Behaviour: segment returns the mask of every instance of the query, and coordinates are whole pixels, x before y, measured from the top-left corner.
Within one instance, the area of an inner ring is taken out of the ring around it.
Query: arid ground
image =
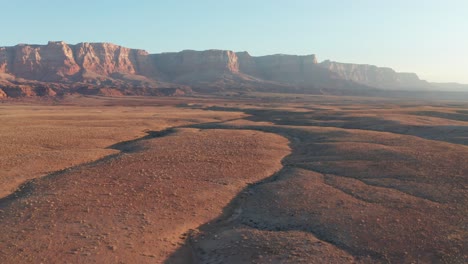
[[[0,263],[468,263],[468,103],[443,101],[422,101],[373,98],[260,94],[247,94],[235,99],[228,97],[100,97],[72,96],[61,99],[0,100]]]

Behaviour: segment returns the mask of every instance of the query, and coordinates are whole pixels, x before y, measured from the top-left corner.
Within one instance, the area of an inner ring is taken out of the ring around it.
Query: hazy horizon
[[[180,0],[167,3],[157,3],[150,1],[118,2],[105,0],[98,3],[87,0],[74,3],[51,1],[44,3],[29,1],[20,5],[11,1],[3,1],[4,20],[13,22],[5,28],[0,46],[12,46],[19,43],[44,44],[48,41],[61,40],[71,44],[82,42],[110,42],[127,47],[144,49],[151,53],[178,51],[188,49],[200,50],[219,49],[246,51],[255,56],[281,53],[298,55],[315,54],[319,61],[330,60],[348,63],[369,64],[392,68],[399,72],[416,72],[420,78],[433,82],[449,82],[468,83],[468,37],[464,32],[468,26],[468,18],[465,13],[468,8],[468,2],[460,0],[444,1],[393,1],[386,3],[367,0],[345,1],[317,1],[291,0],[286,4],[282,1],[259,1],[251,2],[242,0],[231,3],[209,0],[193,2]]]

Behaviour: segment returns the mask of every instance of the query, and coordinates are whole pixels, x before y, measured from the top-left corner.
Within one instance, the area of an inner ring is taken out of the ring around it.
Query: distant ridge
[[[132,49],[109,43],[82,43],[70,45],[62,41],[51,41],[46,45],[37,45],[21,44],[11,47],[0,47],[0,98],[30,96],[53,96],[71,93],[90,94],[99,94],[116,96],[129,95],[181,95],[193,92],[212,93],[223,91],[263,91],[295,93],[365,95],[381,90],[407,90],[416,91],[434,88],[431,84],[422,80],[414,73],[398,73],[391,69],[369,65],[351,64],[327,61],[319,63],[315,55],[288,55],[280,54],[256,57],[252,56],[247,52],[235,52],[227,50],[212,50],[200,51],[188,50],[157,54],[150,54],[144,50]]]

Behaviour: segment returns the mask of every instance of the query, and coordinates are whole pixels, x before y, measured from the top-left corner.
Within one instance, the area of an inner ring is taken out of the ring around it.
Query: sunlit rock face
[[[280,54],[255,57],[246,52],[235,52],[227,50],[208,50],[202,51],[186,50],[178,52],[151,54],[143,50],[132,49],[109,43],[82,43],[70,45],[62,41],[51,41],[46,45],[37,45],[21,44],[11,47],[0,47],[0,87],[7,96],[16,95],[51,95],[80,92],[91,93],[111,90],[119,94],[147,95],[162,94],[152,89],[167,88],[164,93],[175,90],[177,94],[188,92],[193,88],[201,92],[215,92],[221,90],[248,90],[309,93],[325,93],[332,90],[338,94],[346,94],[357,90],[362,91],[368,89],[401,89],[426,87],[428,83],[419,79],[417,75],[412,73],[398,73],[391,69],[368,65],[350,64],[327,61],[318,64],[316,55],[288,55]]]

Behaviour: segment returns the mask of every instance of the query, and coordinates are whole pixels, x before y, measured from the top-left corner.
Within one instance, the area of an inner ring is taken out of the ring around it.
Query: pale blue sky
[[[72,44],[80,42],[110,42],[134,48],[141,48],[153,53],[189,49],[201,50],[214,48],[241,51],[247,50],[253,55],[260,55],[280,53],[295,54],[316,54],[320,61],[327,59],[343,62],[374,64],[391,67],[399,71],[411,71],[430,81],[454,81],[468,83],[468,0],[282,0],[239,0],[235,1],[213,0],[149,0],[145,1],[91,0],[72,1],[58,0],[0,0],[0,15],[2,20],[0,46],[10,46],[19,43],[45,44],[49,40],[63,40]]]

